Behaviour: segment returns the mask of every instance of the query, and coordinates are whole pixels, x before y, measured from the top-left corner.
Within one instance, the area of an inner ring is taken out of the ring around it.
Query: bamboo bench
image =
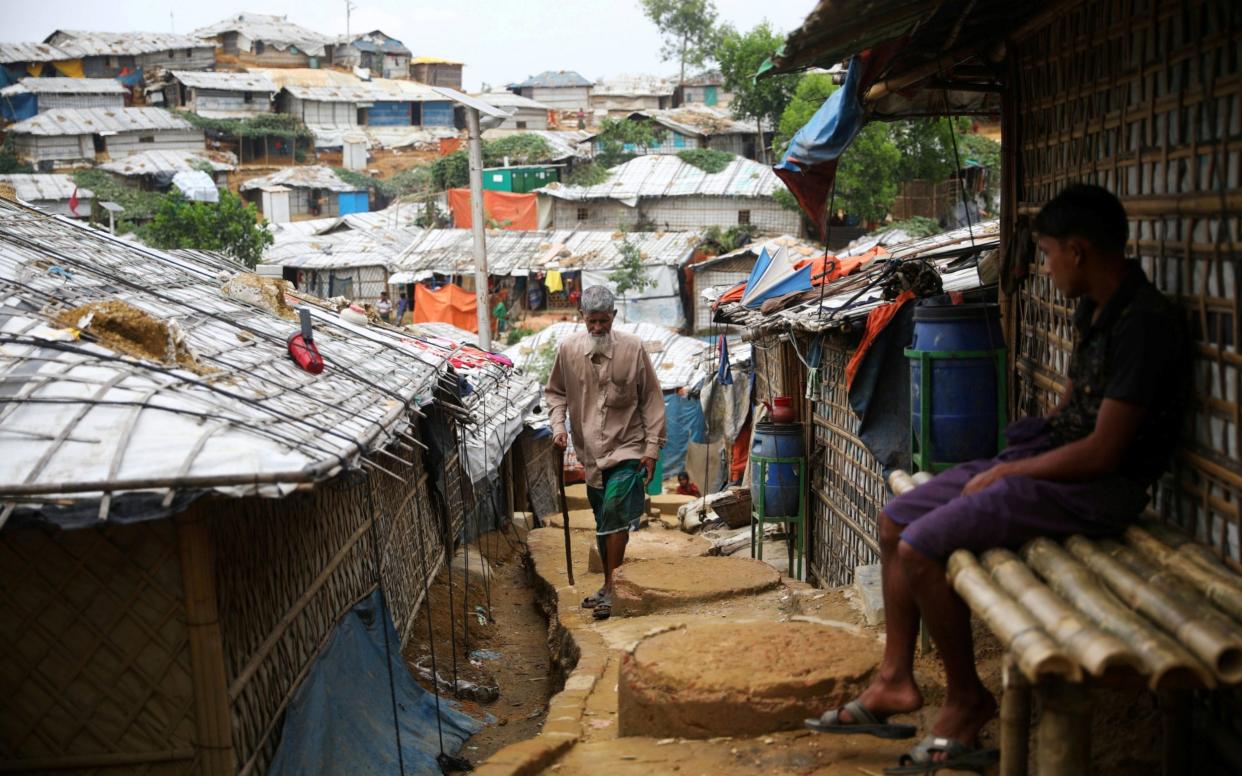
[[[1090,688],[1143,684],[1161,697],[1175,724],[1189,726],[1189,692],[1242,683],[1242,577],[1186,536],[1154,521],[1140,521],[1115,539],[1089,540],[1078,535],[1061,542],[1037,538],[1016,553],[999,548],[977,556],[964,550],[953,553],[947,564],[949,583],[1006,648],[1001,711],[1001,776],[1020,776],[1027,773],[1033,695],[1039,699],[1041,711],[1036,729],[1036,767],[1039,774],[1090,774]],[[924,478],[895,470],[889,477],[890,488],[900,496]],[[1189,738],[1166,732],[1166,761],[1176,761],[1179,754],[1168,749]]]

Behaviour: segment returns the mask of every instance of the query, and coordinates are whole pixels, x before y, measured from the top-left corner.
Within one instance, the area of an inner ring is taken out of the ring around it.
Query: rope
[[[371,527],[376,583],[381,601],[381,609],[380,626],[383,630],[391,710],[398,757],[399,773],[404,776],[405,770],[403,755],[400,724],[397,707],[394,672],[393,673],[390,637],[387,616],[388,609],[382,576],[382,560],[379,547],[380,541],[378,526],[378,517],[373,504],[373,490],[369,475],[366,485],[368,508],[372,523]]]
[[[418,543],[420,557],[422,561],[422,578],[424,597],[427,609],[427,617],[428,643],[431,659],[432,677],[432,687],[435,698],[437,731],[438,735],[440,755],[445,756],[440,703],[440,696],[438,690],[439,678],[435,653],[434,632],[432,620],[432,607],[429,582],[430,572],[428,565],[425,544],[423,538],[422,530],[416,524],[415,533]]]
[[[835,211],[835,200],[836,178],[834,174],[832,191],[831,190],[824,242],[824,265],[821,277],[820,292],[816,314],[817,321],[822,317],[823,311],[823,305],[827,283],[827,260],[830,242],[832,223],[832,218]],[[811,281],[814,282],[813,276]]]

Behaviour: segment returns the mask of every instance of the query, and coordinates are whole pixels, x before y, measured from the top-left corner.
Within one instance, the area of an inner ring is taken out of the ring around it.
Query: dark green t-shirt
[[[1127,478],[1147,485],[1157,479],[1166,467],[1176,442],[1187,391],[1186,349],[1183,320],[1176,306],[1152,285],[1137,262],[1128,262],[1126,277],[1093,322],[1096,304],[1088,298],[1080,302],[1073,317],[1078,337],[1068,368],[1073,390],[1065,407],[1051,422],[1054,440],[1060,445],[1086,437],[1094,430],[1100,406],[1106,397],[1150,408],[1149,412],[1133,442],[1125,452],[1118,473]]]

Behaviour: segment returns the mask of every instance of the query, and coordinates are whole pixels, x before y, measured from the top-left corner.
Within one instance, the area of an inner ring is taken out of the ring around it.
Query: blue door
[[[339,195],[339,215],[344,216],[354,213],[369,212],[368,192],[363,191],[358,192],[341,192]]]

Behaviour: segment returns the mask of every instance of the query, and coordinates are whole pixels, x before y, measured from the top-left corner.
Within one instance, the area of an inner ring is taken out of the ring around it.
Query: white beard
[[[610,335],[597,336],[591,335],[591,355],[602,355],[606,353],[611,341]]]

